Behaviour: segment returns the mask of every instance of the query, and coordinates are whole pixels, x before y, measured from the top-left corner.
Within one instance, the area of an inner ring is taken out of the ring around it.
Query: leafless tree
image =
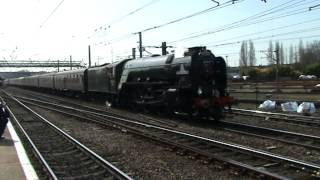
[[[256,62],[256,60],[255,51],[254,44],[250,39],[249,44],[249,54],[248,52],[249,56],[249,65],[251,66],[255,66]]]
[[[289,51],[289,64],[293,64],[294,62],[294,56],[293,47],[291,43]]]
[[[275,62],[274,61],[273,44],[271,39],[269,42],[269,48],[267,50],[267,59],[269,63],[270,64],[274,64]]]
[[[302,52],[300,58],[300,63],[303,65],[307,65],[311,64],[318,63],[320,62],[320,41],[315,41],[311,43],[309,43],[304,49],[303,47]]]
[[[248,59],[247,46],[247,42],[245,41],[243,41],[241,45],[240,53],[240,57],[239,61],[240,67],[247,67],[248,65]]]
[[[283,43],[281,43],[279,51],[279,56],[280,64],[284,64],[285,60],[285,56],[284,52]]]
[[[303,56],[304,52],[304,50],[303,41],[300,39],[298,47],[298,53],[299,57],[298,55],[299,61],[300,63],[301,61],[301,57]]]
[[[297,50],[297,46],[295,46],[294,51],[294,62],[297,63],[299,62],[298,51]]]

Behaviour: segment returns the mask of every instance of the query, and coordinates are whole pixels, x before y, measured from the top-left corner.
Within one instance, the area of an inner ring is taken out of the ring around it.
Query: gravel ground
[[[214,123],[194,120],[190,121],[186,121],[166,118],[167,122],[178,124],[178,129],[187,132],[215,139],[240,144],[265,150],[286,156],[314,162],[320,163],[320,152],[282,143],[275,141],[258,138],[254,138],[250,136],[241,135],[234,133],[219,130],[215,128]],[[229,121],[233,121],[266,127],[281,129],[297,132],[319,135],[320,128],[315,127],[311,128],[303,126],[291,125],[284,123],[266,121],[262,121],[258,118],[250,118],[243,116],[231,117],[233,116],[228,116],[226,120]],[[143,151],[149,149],[153,151],[144,153],[145,154],[156,152],[164,152],[162,147],[149,143],[146,145],[130,146],[130,142],[137,140],[136,136],[129,140],[126,133],[125,143],[118,143],[118,135],[116,135],[116,142],[113,142],[119,146],[123,144],[130,147],[119,147],[119,149],[129,151],[135,148],[144,147],[140,150]],[[96,130],[91,128],[90,126],[84,125],[84,130],[79,131],[79,136],[82,134],[90,134],[89,141],[91,143],[90,139],[97,139],[94,134],[95,134]],[[110,109],[123,115],[127,115],[131,117],[143,118],[137,114],[131,113],[126,111]],[[172,152],[165,155],[152,155],[152,157],[161,157],[162,162],[164,157],[172,156]],[[102,140],[109,134],[98,133],[97,136],[101,136]],[[173,174],[185,174],[183,172],[176,172]],[[95,145],[105,145],[105,143],[98,143]],[[68,128],[72,128],[75,124],[71,124]],[[82,133],[88,130],[92,131],[89,133]],[[224,177],[224,175],[218,175],[218,177]],[[149,178],[148,174],[142,178],[148,177]],[[108,142],[113,141],[108,138]],[[203,176],[192,176],[195,177],[203,177]],[[85,123],[80,123],[79,126],[80,126]],[[172,178],[172,176],[167,176],[167,177]],[[139,157],[141,155],[135,154]],[[172,158],[175,159],[176,155]],[[189,172],[193,175],[192,171]],[[173,160],[175,163],[177,160]],[[191,161],[194,165],[194,161]],[[189,176],[183,176],[188,178]],[[200,162],[197,167],[201,164]],[[95,106],[100,106],[96,104]],[[143,141],[138,139],[139,141]],[[171,162],[167,164],[173,163]],[[207,177],[211,176],[204,176]]]
[[[302,160],[316,162],[320,163],[320,152],[315,150],[311,150],[301,147],[287,144],[276,141],[265,139],[257,138],[249,136],[238,134],[233,132],[229,132],[215,129],[212,125],[205,127],[200,127],[192,126],[185,124],[180,124],[178,129],[185,131],[218,140],[235,143],[271,152],[279,154],[285,156],[296,158]],[[225,121],[231,121],[245,123],[262,126],[258,120],[256,124],[251,122],[251,118],[249,121],[247,117],[247,122],[242,121],[237,119],[239,117],[228,117]],[[286,125],[278,125],[278,129],[282,129]],[[271,122],[265,123],[267,128],[267,126]],[[319,136],[319,127],[317,130]],[[270,127],[275,128],[275,125]],[[296,129],[301,129],[300,127]],[[316,134],[316,128],[315,131]]]
[[[78,139],[83,143],[106,159],[111,161],[118,167],[135,179],[233,179],[238,177],[231,175],[229,169],[222,170],[215,168],[214,164],[205,165],[200,159],[191,160],[188,156],[178,156],[175,151],[172,152],[167,148],[150,141],[132,135],[122,131],[105,128],[100,127],[92,123],[80,122],[77,120],[34,107],[32,108],[34,109],[42,114],[52,122],[60,127],[74,137]],[[250,177],[242,177],[246,179]]]

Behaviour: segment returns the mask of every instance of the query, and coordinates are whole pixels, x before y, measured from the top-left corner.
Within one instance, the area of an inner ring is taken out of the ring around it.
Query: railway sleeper
[[[90,163],[85,163],[83,164],[81,163],[70,165],[69,164],[56,166],[53,168],[57,171],[62,171],[66,169],[68,169],[68,171],[72,172],[76,172],[80,170],[81,169],[85,169],[87,171],[93,171],[93,172],[98,170],[101,169],[100,165],[98,165],[94,162],[93,161],[89,164]]]
[[[189,152],[186,150],[181,149],[177,151],[176,150],[176,154],[181,155],[179,156],[184,156]]]
[[[189,153],[188,157],[189,159],[194,160],[199,159],[199,156],[201,155],[194,153]]]
[[[316,171],[306,170],[307,169],[303,167],[299,167],[297,166],[292,164],[289,164],[285,166],[289,169],[292,169],[296,171],[297,171],[301,172],[299,171],[307,172],[313,175],[314,175],[318,174],[319,178],[320,178],[319,174],[320,176],[320,170]]]
[[[250,160],[245,162],[248,164],[249,164],[254,167],[261,167],[266,168],[262,166],[265,166],[263,165],[270,164],[270,161],[269,160],[265,160],[257,159],[254,157],[252,159],[248,159]]]
[[[104,177],[110,178],[113,179],[115,178],[110,174],[110,176],[106,176],[108,173],[104,170],[100,170],[100,171],[89,173],[88,173],[84,175],[79,175],[79,173],[71,175],[73,176],[71,178],[70,175],[64,175],[64,173],[62,174],[60,174],[66,176],[61,178],[62,179],[104,179]]]
[[[49,150],[47,151],[42,151],[42,153],[50,154],[50,156],[65,156],[72,155],[80,150],[76,149],[73,148],[73,149],[63,151],[59,152],[53,152]]]
[[[91,164],[95,163],[94,161],[87,159],[89,160],[81,161],[82,162],[77,164],[79,165],[75,168],[82,168],[91,166]],[[51,163],[50,165],[55,167],[55,169],[60,169],[62,171],[64,169],[66,169],[70,167],[70,166],[69,164],[63,165],[62,165],[55,163]]]
[[[242,168],[231,167],[230,172],[231,175],[238,176],[242,176],[246,174],[247,174],[248,171],[246,169]]]
[[[206,157],[202,155],[199,155],[200,162],[203,164],[207,165],[211,163],[212,164],[214,164],[215,160],[216,159]]]

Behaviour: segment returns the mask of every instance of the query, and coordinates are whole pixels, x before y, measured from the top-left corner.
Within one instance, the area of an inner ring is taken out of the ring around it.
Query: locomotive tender
[[[223,110],[226,106],[230,107],[233,100],[226,92],[227,83],[226,64],[222,57],[215,57],[211,52],[204,47],[193,47],[180,58],[175,58],[174,54],[136,59],[127,59],[117,62],[101,66],[84,69],[39,75],[21,78],[10,79],[6,80],[6,84],[20,86],[44,89],[70,93],[81,94],[103,98],[114,105],[125,107],[143,107],[156,109],[158,111],[162,110],[166,112],[183,112],[208,118],[211,117],[217,120],[223,116]]]

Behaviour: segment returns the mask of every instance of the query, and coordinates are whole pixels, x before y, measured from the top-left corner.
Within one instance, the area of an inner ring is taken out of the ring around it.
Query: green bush
[[[320,77],[320,63],[317,63],[309,65],[304,69],[303,73],[304,72],[306,74],[311,75],[315,75],[319,77]]]
[[[252,68],[248,70],[248,74],[252,80],[274,80],[276,76],[276,66],[274,65],[272,66],[266,67]],[[283,65],[279,67],[279,77],[297,77],[300,73],[291,66],[287,65]]]
[[[279,76],[284,77],[296,77],[298,75],[294,68],[291,66],[281,66],[279,69]]]

